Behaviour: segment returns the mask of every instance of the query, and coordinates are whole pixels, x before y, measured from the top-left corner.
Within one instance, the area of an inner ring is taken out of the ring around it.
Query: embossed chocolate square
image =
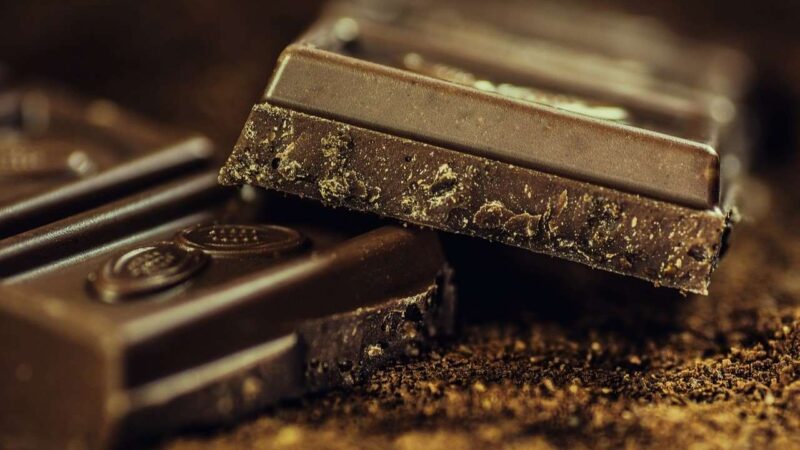
[[[721,198],[733,179],[720,167],[721,156],[737,156],[730,137],[737,129],[737,106],[733,98],[654,73],[646,76],[611,57],[558,42],[535,40],[478,20],[450,24],[406,15],[347,9],[324,17],[313,29],[283,52],[261,103],[255,105],[238,142],[220,174],[220,183],[256,185],[319,200],[327,204],[370,212],[445,231],[478,236],[690,292],[706,293],[731,222],[729,203]]]
[[[0,238],[7,237],[145,189],[154,183],[172,176],[207,168],[213,155],[211,142],[202,136],[173,130],[137,117],[106,100],[86,100],[52,87],[27,85],[0,90]]]
[[[116,444],[183,428],[225,424],[284,399],[324,389],[352,386],[390,360],[417,354],[432,338],[452,333],[454,301],[449,272],[435,232],[410,230],[292,200],[269,198],[218,186],[215,172],[181,178],[127,198],[0,241],[0,440],[2,448],[113,448]]]

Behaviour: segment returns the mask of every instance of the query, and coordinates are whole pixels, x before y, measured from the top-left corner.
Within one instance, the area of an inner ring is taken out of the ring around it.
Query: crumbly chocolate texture
[[[393,361],[400,359],[419,356],[435,339],[453,335],[455,322],[455,289],[451,282],[452,274],[449,268],[445,268],[436,284],[419,293],[374,307],[361,308],[351,313],[337,315],[303,324],[298,330],[306,348],[305,378],[308,389],[313,392],[338,388],[351,388],[364,383],[375,371]]]
[[[335,389],[348,389],[365,383],[376,371],[398,359],[417,357],[431,346],[434,339],[452,335],[454,327],[455,293],[451,281],[452,273],[446,268],[436,282],[420,292],[408,296],[389,300],[376,305],[300,324],[297,331],[303,351],[297,362],[304,370],[304,386],[300,387],[287,382],[287,374],[283,367],[284,361],[264,361],[245,371],[238,371],[226,379],[206,386],[200,391],[177,399],[162,407],[138,411],[126,420],[120,442],[142,442],[135,437],[149,433],[156,436],[159,431],[181,429],[191,424],[190,429],[232,423],[282,400],[308,393],[317,393]],[[296,354],[281,359],[297,359]]]
[[[220,183],[228,185],[255,185],[320,200],[326,204],[375,213],[442,230],[484,238],[585,264],[592,267],[641,278],[657,284],[706,295],[711,275],[716,266],[723,236],[730,220],[721,210],[697,210],[482,158],[261,103],[254,107],[234,150],[220,174]]]

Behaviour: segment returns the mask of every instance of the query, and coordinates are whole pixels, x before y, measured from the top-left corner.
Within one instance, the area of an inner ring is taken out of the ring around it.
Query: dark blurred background
[[[283,47],[313,19],[321,2],[305,0],[245,1],[182,0],[172,1],[12,1],[0,2],[0,61],[5,61],[16,78],[56,81],[73,87],[86,94],[108,97],[130,108],[155,118],[185,126],[207,134],[218,140],[220,145],[232,145],[252,105],[264,87],[277,56]]]
[[[52,80],[74,87],[84,93],[111,98],[128,107],[158,119],[192,128],[214,137],[223,148],[229,148],[237,136],[249,109],[264,87],[280,50],[313,20],[323,2],[319,0],[227,1],[200,0],[144,1],[12,1],[0,2],[0,61],[5,61],[19,79],[33,78]],[[765,146],[778,154],[794,147],[781,141],[798,128],[795,100],[800,93],[800,1],[776,0],[756,2],[698,1],[651,1],[618,0],[594,3],[593,7],[601,9],[616,8],[660,17],[686,35],[723,42],[744,49],[757,63],[761,88],[753,101],[771,105],[765,117],[776,137]],[[580,24],[575,24],[575,33],[580,32]]]

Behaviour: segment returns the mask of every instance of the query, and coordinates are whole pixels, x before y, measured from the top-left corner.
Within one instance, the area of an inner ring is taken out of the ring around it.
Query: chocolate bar
[[[705,294],[731,222],[728,201],[720,197],[731,188],[721,182],[732,178],[721,172],[720,158],[737,109],[732,99],[675,82],[663,87],[654,80],[642,83],[602,73],[625,73],[621,66],[587,69],[597,62],[581,61],[543,76],[534,72],[556,60],[552,53],[510,36],[476,28],[440,28],[347,15],[327,17],[283,53],[262,102],[254,106],[240,138],[220,175],[220,183],[255,185],[316,199],[330,205],[371,212],[436,229],[486,238],[686,291]]]
[[[501,0],[488,9],[483,2],[473,0],[433,2],[421,0],[369,0],[334,3],[327,13],[338,18],[361,18],[357,22],[362,42],[377,42],[385,48],[396,46],[398,39],[407,43],[417,41],[416,35],[426,36],[427,46],[423,52],[441,61],[460,62],[453,58],[467,50],[478,67],[490,67],[497,76],[539,88],[576,94],[583,98],[638,108],[633,114],[638,118],[636,125],[673,135],[707,143],[717,149],[724,148],[721,156],[727,166],[742,167],[749,164],[750,117],[735,104],[748,94],[753,75],[750,63],[742,53],[730,48],[682,38],[654,18],[570,2]],[[391,25],[377,30],[369,24],[375,21]],[[673,126],[680,116],[688,127]],[[505,93],[520,94],[519,89],[510,90],[505,86]],[[652,114],[657,116],[643,123],[642,119]]]
[[[161,180],[207,168],[213,156],[211,142],[203,137],[158,126],[135,116],[106,100],[83,100],[56,88],[30,85],[0,90],[0,239],[14,235],[142,190]]]
[[[737,50],[711,43],[688,39],[672,30],[656,18],[615,9],[610,5],[604,5],[548,0],[498,0],[488,7],[485,2],[474,0],[444,0],[433,2],[422,0],[353,0],[334,3],[327,13],[389,22],[401,22],[411,28],[435,28],[452,31],[480,27],[485,31],[514,35],[515,40],[526,40],[539,51],[553,50],[553,57],[562,59],[562,64],[573,64],[589,59],[599,71],[617,69],[628,78],[619,80],[629,82],[635,78],[656,80],[660,83],[674,83],[731,98],[739,99],[746,94],[753,70],[747,58]]]
[[[172,430],[226,423],[281,400],[320,390],[351,386],[388,361],[406,355],[416,355],[431,337],[451,333],[454,299],[447,266],[435,233],[392,226],[291,200],[267,198],[218,186],[215,172],[182,178],[128,198],[0,241],[0,343],[0,448],[104,448]]]

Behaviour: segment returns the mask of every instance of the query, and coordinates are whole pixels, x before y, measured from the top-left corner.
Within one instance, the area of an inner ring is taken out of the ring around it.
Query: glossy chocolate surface
[[[673,73],[647,57],[636,61],[652,70],[645,73],[622,63],[611,47],[604,50],[559,37],[499,26],[494,19],[464,10],[442,18],[443,10],[409,1],[334,6],[309,32],[283,52],[261,103],[255,105],[238,142],[219,177],[222,184],[259,186],[321,200],[325,204],[366,211],[442,230],[486,238],[690,292],[706,293],[732,220],[731,181],[743,166],[732,141],[740,142],[736,101],[701,81],[719,70],[699,65],[693,75]],[[647,45],[697,49],[697,53],[725,51],[654,33]],[[497,8],[510,15],[516,10],[510,4],[498,3]],[[722,174],[721,156],[732,162]]]
[[[381,363],[425,343],[426,337],[449,332],[452,322],[452,294],[446,284],[448,273],[435,233],[388,226],[284,199],[265,199],[218,186],[214,173],[176,179],[155,189],[0,241],[0,337],[20,344],[0,347],[0,402],[14,407],[0,412],[0,433],[10,446],[63,446],[75,440],[90,448],[102,448],[119,440],[173,429],[228,421],[278,400],[306,392],[351,384]],[[402,314],[408,308],[421,312],[406,321]]]
[[[207,167],[213,155],[211,143],[205,138],[155,125],[128,113],[109,101],[81,99],[56,88],[30,85],[0,90],[0,238],[8,237],[141,190],[159,181]]]
[[[543,0],[499,0],[488,6],[483,2],[475,0],[444,0],[433,2],[422,0],[351,0],[332,5],[330,11],[334,14],[367,17],[374,20],[400,22],[410,27],[468,28],[477,26],[516,35],[520,38],[531,40],[541,48],[561,49],[565,57],[579,54],[597,65],[616,66],[643,80],[651,79],[698,89],[727,97],[738,98],[745,94],[753,69],[746,57],[737,50],[711,43],[692,40],[671,29],[657,18],[623,11],[611,5],[589,4],[584,2]]]
[[[635,84],[605,79],[584,71],[553,67],[547,60],[528,53],[531,47],[511,41],[506,37],[466,30],[476,43],[465,42],[458,34],[438,31],[427,33],[394,25],[346,18],[325,22],[283,53],[264,99],[272,104],[469,153],[487,158],[699,208],[711,208],[719,202],[719,156],[715,150],[717,125],[707,113],[704,101],[687,94],[683,105],[680,97],[651,88],[638,88]],[[566,79],[572,74],[599,83],[596,96],[584,99]],[[526,66],[554,69],[553,80],[561,90],[538,84]],[[554,98],[560,95],[578,99],[563,101],[561,108],[553,101],[530,101],[537,89]],[[442,76],[431,76],[437,67],[463,81],[444,80]],[[675,104],[647,104],[663,95]],[[619,88],[631,94],[628,99],[610,94]],[[346,27],[352,25],[355,35],[343,34]],[[637,121],[654,125],[650,129],[637,126]],[[613,120],[604,119],[611,110]],[[520,48],[516,55],[509,49]]]

